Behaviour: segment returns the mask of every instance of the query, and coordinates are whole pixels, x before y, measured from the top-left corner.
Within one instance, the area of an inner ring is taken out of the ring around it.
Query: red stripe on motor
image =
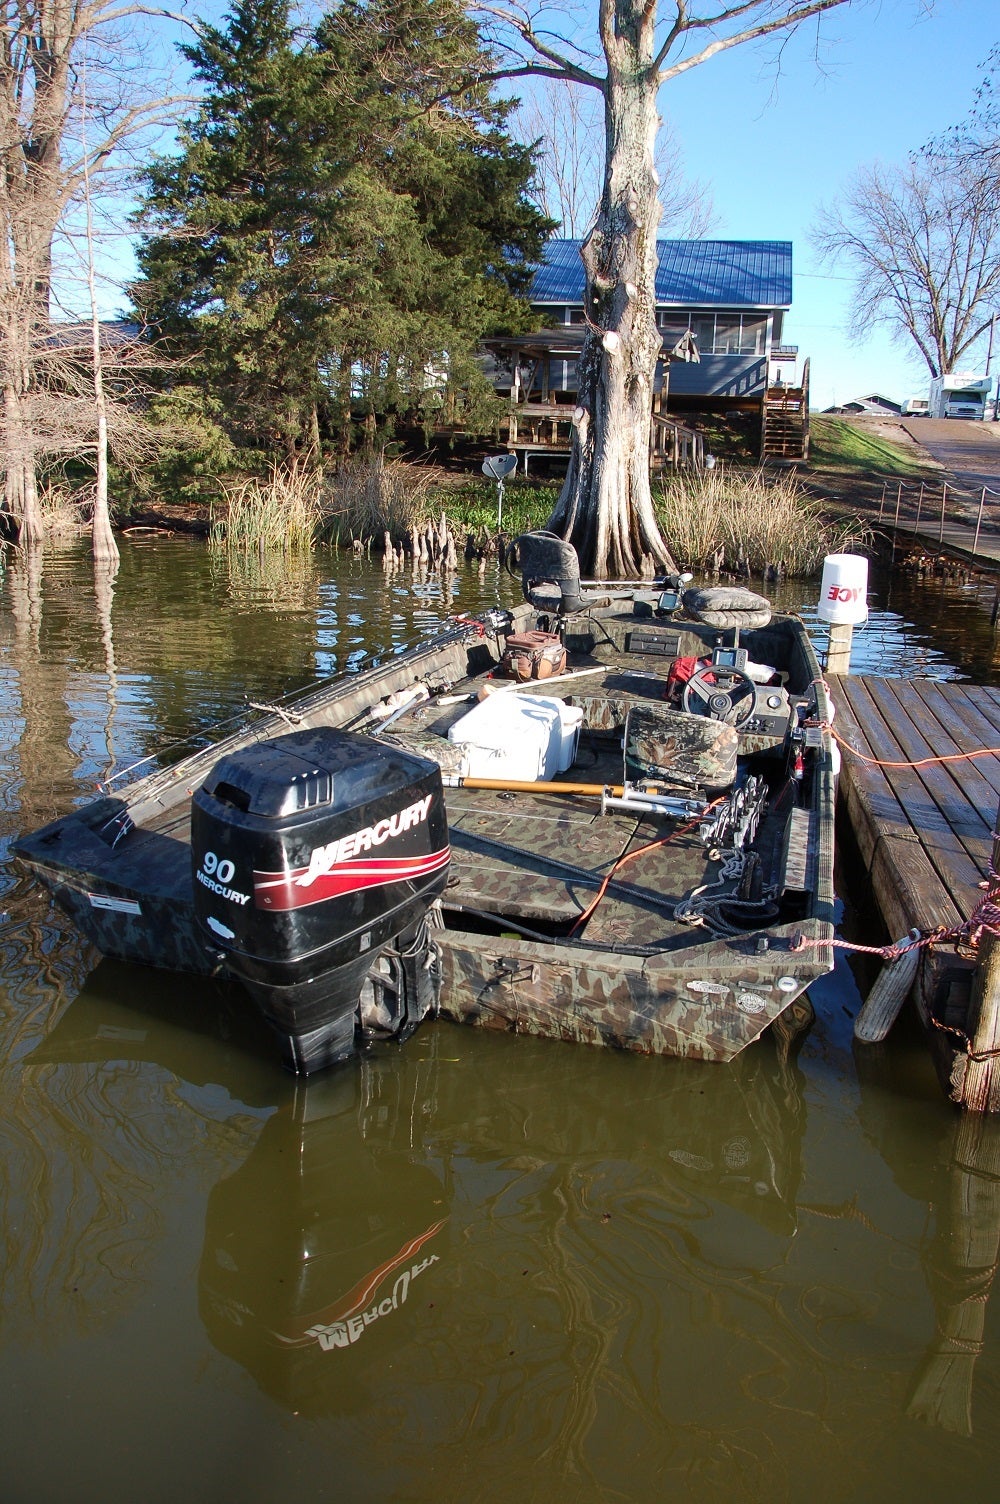
[[[319,875],[307,885],[300,882],[308,868],[285,874],[254,872],[254,899],[256,907],[270,911],[287,911],[313,905],[359,891],[395,882],[413,880],[442,869],[450,859],[450,846],[439,851],[418,857],[377,858],[339,864],[331,872]]]

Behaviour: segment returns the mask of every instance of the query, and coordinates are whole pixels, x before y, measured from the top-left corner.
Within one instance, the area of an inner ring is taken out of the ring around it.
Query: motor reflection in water
[[[246,1164],[212,1190],[207,1206],[204,1250],[199,1273],[199,1310],[213,1344],[252,1373],[265,1391],[295,1410],[321,1407],[335,1390],[342,1403],[361,1376],[328,1373],[328,1364],[346,1361],[357,1344],[363,1368],[391,1360],[391,1350],[413,1339],[412,1327],[405,1320],[408,1301],[440,1299],[442,1264],[447,1258],[449,1174],[430,1146],[411,1143],[414,1121],[421,1123],[433,1085],[421,1072],[396,1075],[364,1061],[360,1069],[294,1087],[292,1097],[270,1118]]]
[[[33,1060],[154,1062],[182,1079],[174,1108],[195,1090],[227,1091],[233,1114],[268,1114],[247,1159],[209,1191],[199,1275],[199,1312],[213,1345],[252,1374],[262,1390],[295,1411],[353,1411],[371,1403],[380,1371],[443,1325],[519,1325],[513,1308],[497,1316],[496,1298],[541,1299],[550,1329],[564,1332],[567,1352],[590,1340],[586,1325],[581,1291],[594,1280],[613,1287],[621,1240],[636,1243],[631,1257],[660,1267],[685,1224],[704,1237],[719,1211],[749,1215],[763,1239],[753,1250],[767,1263],[779,1258],[795,1228],[804,1110],[792,1036],[748,1053],[705,1082],[702,1065],[670,1062],[653,1077],[639,1061],[645,1094],[627,1108],[610,1083],[603,1051],[557,1051],[531,1040],[503,1040],[498,1051],[450,1025],[429,1026],[405,1047],[379,1050],[349,1068],[298,1084],[267,1065],[264,1040],[222,987],[189,987],[186,1000],[151,973],[141,1012],[129,990],[133,970],[103,962]],[[539,1359],[520,1335],[516,1357],[533,1370]],[[809,1022],[805,999],[786,1018],[786,1027]],[[636,1321],[649,1299],[640,1282],[632,1296]]]

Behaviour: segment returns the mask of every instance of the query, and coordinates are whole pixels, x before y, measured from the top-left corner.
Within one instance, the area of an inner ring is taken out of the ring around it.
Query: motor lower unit
[[[365,1027],[387,1035],[406,1035],[436,1003],[437,968],[426,916],[446,881],[450,853],[440,769],[432,762],[370,738],[331,729],[293,732],[222,757],[193,799],[191,841],[196,912],[208,940],[228,970],[246,986],[283,1042],[286,1064],[303,1075],[351,1056]]]

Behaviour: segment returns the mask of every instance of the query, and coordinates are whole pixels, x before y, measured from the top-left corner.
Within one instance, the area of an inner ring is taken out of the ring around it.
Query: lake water
[[[999,1126],[960,1119],[942,1100],[922,1038],[903,1020],[884,1049],[855,1052],[850,1031],[865,980],[845,962],[812,995],[818,1021],[792,1060],[764,1041],[728,1068],[626,1056],[439,1025],[304,1086],[283,1075],[231,990],[101,962],[56,909],[7,864],[3,868],[0,1105],[2,1199],[0,1477],[1,1504],[313,1500],[507,1504],[663,1500],[994,1500],[1000,1474],[1000,1296],[989,1302],[1000,1242]],[[509,593],[509,583],[463,571],[447,588],[335,556],[227,565],[186,539],[131,539],[112,586],[79,546],[4,562],[0,622],[0,835],[4,843],[92,794],[96,780],[274,696],[402,648],[453,611]],[[877,582],[871,624],[857,635],[855,669],[1000,682],[989,589]],[[862,879],[840,864],[847,930],[866,934]],[[781,604],[808,614],[813,587],[782,591]]]

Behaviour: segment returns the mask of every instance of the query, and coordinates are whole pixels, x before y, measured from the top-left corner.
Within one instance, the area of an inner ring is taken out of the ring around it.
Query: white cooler
[[[463,776],[529,782],[551,780],[557,772],[566,771],[575,760],[583,711],[556,698],[503,691],[495,692],[456,721],[448,731],[449,740],[464,749]]]

